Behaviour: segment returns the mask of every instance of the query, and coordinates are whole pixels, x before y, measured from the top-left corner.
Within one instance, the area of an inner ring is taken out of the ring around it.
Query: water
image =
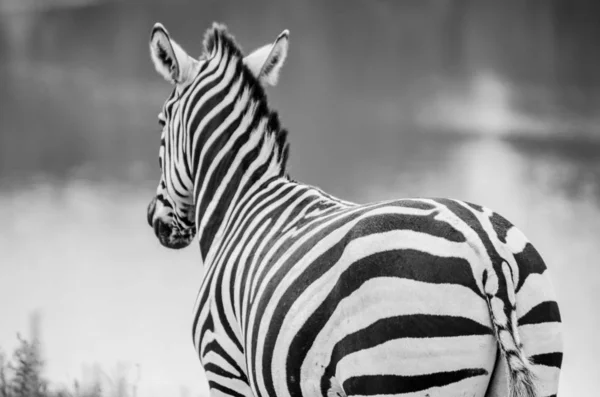
[[[196,248],[175,252],[160,248],[145,220],[145,210],[158,178],[156,163],[158,144],[156,114],[170,87],[154,75],[147,52],[147,33],[154,20],[176,21],[176,12],[153,2],[146,6],[112,3],[92,7],[28,14],[4,20],[0,51],[8,61],[0,62],[0,212],[4,227],[0,228],[0,299],[1,303],[0,347],[9,352],[16,343],[15,332],[28,332],[28,314],[36,308],[42,311],[42,338],[47,375],[53,381],[67,383],[82,376],[82,363],[99,363],[110,378],[118,361],[128,363],[122,371],[131,382],[139,375],[139,396],[172,394],[185,384],[193,394],[206,394],[206,385],[190,339],[191,312],[201,275]],[[333,78],[336,70],[346,65],[353,50],[315,45],[317,38],[310,28],[310,13],[287,13],[276,9],[260,31],[241,42],[246,49],[273,39],[286,26],[293,30],[289,64],[284,67],[280,86],[269,93],[291,134],[291,175],[344,198],[362,202],[405,197],[451,197],[478,203],[496,210],[520,227],[542,254],[550,269],[564,320],[565,353],[561,395],[590,395],[596,390],[600,342],[593,331],[600,325],[600,313],[595,306],[600,300],[600,275],[596,258],[600,257],[600,146],[588,138],[566,139],[570,131],[554,136],[533,136],[517,131],[508,136],[425,130],[394,116],[382,123],[381,108],[367,99],[348,96],[347,80]],[[213,18],[236,24],[240,35],[258,29],[215,2],[214,15],[183,23],[174,29],[182,38],[182,43],[198,52],[202,30]],[[415,97],[399,97],[386,100],[396,111]],[[83,34],[75,19],[87,23]],[[132,370],[139,362],[141,373]]]

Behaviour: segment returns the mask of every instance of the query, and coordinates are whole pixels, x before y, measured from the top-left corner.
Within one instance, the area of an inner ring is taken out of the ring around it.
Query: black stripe
[[[530,274],[542,274],[546,269],[544,261],[538,252],[531,243],[527,243],[524,249],[519,253],[513,255],[519,266],[519,279],[517,285],[514,287],[517,293],[522,287],[525,281]]]
[[[170,120],[171,118],[171,114],[173,106],[177,103],[176,92],[176,88],[173,88],[173,89],[167,100],[165,102],[163,113],[165,117],[165,120]]]
[[[416,392],[426,390],[435,387],[441,387],[473,377],[489,374],[484,368],[474,368],[448,372],[441,372],[424,375],[409,376],[395,375],[373,375],[354,377],[347,379],[342,386],[347,395],[367,395],[390,394],[398,394]]]
[[[220,266],[217,272],[215,283],[217,291],[212,295],[213,301],[212,307],[216,309],[219,320],[229,340],[234,343],[239,352],[243,353],[244,351],[241,340],[238,339],[232,327],[238,324],[230,324],[225,313],[225,306],[223,302],[223,297],[221,293],[222,289],[226,285],[223,280],[225,271],[228,266]]]
[[[493,215],[489,217],[489,219],[496,234],[498,238],[502,243],[506,244],[506,237],[508,232],[513,226],[509,221],[497,213],[493,213]]]
[[[561,318],[560,313],[557,302],[553,301],[546,301],[537,305],[531,309],[517,321],[520,326],[531,324],[538,324],[550,322],[560,322]]]
[[[405,214],[389,213],[371,216],[368,220],[361,222],[355,229],[359,234],[363,235],[388,232],[400,230],[404,230],[417,232],[459,243],[466,242],[465,236],[450,224],[435,218],[440,214],[437,210],[428,215],[409,215]],[[360,228],[368,229],[363,233]]]
[[[227,371],[221,367],[213,363],[208,363],[203,365],[204,371],[213,373],[221,376],[225,378],[229,378],[236,379],[240,380],[240,376],[237,375]]]
[[[200,335],[198,341],[197,349],[200,355],[204,356],[209,346],[209,343],[205,346],[204,350],[200,350],[201,348],[201,343],[204,339],[206,337],[206,333],[210,331],[214,333],[214,323],[212,315],[209,311],[206,321],[202,325],[202,327],[200,331]],[[201,310],[202,306],[200,306],[196,314],[196,323],[197,325],[197,320]],[[195,332],[196,330],[194,326],[193,331],[193,337],[195,337]],[[193,343],[196,343],[195,339]]]
[[[534,364],[548,366],[552,367],[561,368],[563,356],[563,353],[557,352],[552,353],[548,353],[544,354],[534,355],[530,357]]]
[[[464,203],[473,209],[479,212],[483,213],[484,211],[483,207],[477,204],[466,202]]]
[[[189,176],[192,182],[192,191],[193,189],[193,183],[195,183],[195,180],[194,175],[191,170],[191,166],[189,163],[187,154],[187,150],[184,149],[183,154],[184,158],[183,159],[186,175],[190,175]],[[188,134],[188,140],[190,140],[189,136]],[[188,143],[191,145],[191,142]],[[193,195],[193,190],[192,193]]]
[[[245,395],[235,391],[234,390],[216,382],[211,380],[209,380],[208,385],[209,383],[209,388],[212,390],[216,390],[220,391],[226,395],[228,396],[235,397],[246,397]]]
[[[402,338],[422,338],[451,337],[481,335],[492,335],[492,330],[488,327],[468,318],[455,316],[420,314],[410,314],[384,318],[355,333],[348,335],[335,345],[334,352],[348,354],[361,350],[371,348],[390,340]]]
[[[172,209],[172,205],[171,204],[165,197],[162,193],[156,196],[157,199],[164,207]]]
[[[183,179],[179,171],[178,167],[174,167],[175,171],[175,177],[179,185],[184,186],[185,186],[185,183],[183,181]],[[183,197],[188,197],[191,195],[188,191],[188,193],[184,193]],[[176,188],[175,190],[177,190]],[[188,176],[189,178],[189,175]]]

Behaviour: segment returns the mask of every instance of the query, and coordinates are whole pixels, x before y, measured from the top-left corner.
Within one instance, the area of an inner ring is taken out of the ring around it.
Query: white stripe
[[[170,163],[180,171],[179,175],[181,179],[181,184],[179,184],[178,189],[181,192],[187,193],[189,200],[185,203],[191,205],[193,200],[193,183],[192,176],[187,174],[183,165],[184,159],[184,137],[188,135],[184,133],[181,127],[183,123],[182,122],[183,116],[182,114],[184,106],[178,106],[176,114],[175,121],[177,127],[173,131],[173,136],[171,142],[171,146],[175,146],[175,157]],[[175,173],[173,171],[173,178],[177,180]],[[184,103],[183,100],[180,104]]]
[[[525,236],[518,228],[513,226],[508,231],[506,237],[506,244],[513,254],[517,254],[523,252],[523,251],[528,243],[529,242]]]
[[[523,345],[523,349],[527,356],[558,352],[563,352],[562,331],[562,323],[556,322],[550,322],[548,323],[519,326],[519,331]]]
[[[258,217],[253,221],[257,223],[262,222],[256,229],[255,225],[251,225],[246,229],[242,238],[238,241],[239,243],[236,247],[231,256],[231,263],[239,262],[234,281],[230,279],[230,282],[234,282],[234,300],[231,304],[234,309],[236,317],[237,317],[236,326],[243,329],[245,321],[243,321],[241,307],[240,308],[241,301],[240,297],[241,293],[241,285],[247,281],[242,278],[242,274],[246,268],[249,255],[252,249],[258,245],[258,240],[267,228],[271,227],[272,219],[265,220],[259,217]],[[242,338],[240,343],[244,344],[244,339]],[[244,248],[240,255],[241,246]],[[249,242],[247,239],[251,236]],[[231,269],[232,265],[227,267]],[[261,251],[256,251],[254,252],[258,253]]]
[[[558,394],[558,386],[560,371],[562,371],[558,368],[540,365],[534,365],[532,369],[534,373],[536,382],[535,383],[540,396],[547,396],[554,395]]]
[[[536,306],[541,303],[548,301],[555,301],[556,298],[549,278],[545,271],[544,273],[540,274],[535,273],[529,274],[521,288],[517,294],[517,317],[520,319]]]
[[[211,388],[210,393],[210,395],[216,397],[232,397],[219,390],[212,390]]]
[[[216,336],[215,333],[210,330],[207,330],[204,335],[203,339],[198,341],[197,350],[198,354],[202,354],[205,350],[207,345],[212,342],[216,340]],[[197,330],[198,336],[200,333],[200,328],[202,327],[199,327],[198,332]],[[203,366],[204,364],[202,357],[200,356]]]
[[[346,356],[337,363],[336,379],[346,379],[366,375],[391,375],[412,376],[479,368],[484,368],[490,375],[494,367],[497,344],[492,334],[487,335],[479,335],[452,337],[422,338],[410,338],[391,340],[369,349],[362,350]]]
[[[193,337],[194,343],[197,348],[198,352],[202,351],[200,344],[201,341],[204,345],[204,340],[200,341],[200,337],[203,326],[206,322],[210,313],[210,300],[207,300],[207,304],[205,304],[202,308],[198,307],[200,299],[203,294],[203,287],[201,287],[196,300],[196,307],[193,312],[194,318],[199,311],[197,325]],[[211,331],[206,331],[209,333]]]

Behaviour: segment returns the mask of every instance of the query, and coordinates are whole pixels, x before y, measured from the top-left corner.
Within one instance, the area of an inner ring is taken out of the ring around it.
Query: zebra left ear
[[[162,24],[156,23],[152,30],[150,40],[150,47],[151,57],[157,72],[161,75],[168,81],[174,84],[184,84],[193,76],[192,74],[196,61],[185,52],[175,41],[171,39],[168,32]]]
[[[280,71],[287,56],[289,37],[289,30],[284,30],[277,38],[273,44],[266,45],[256,50],[244,58],[244,62],[253,74],[258,78],[262,85],[267,85],[274,86],[277,84]]]

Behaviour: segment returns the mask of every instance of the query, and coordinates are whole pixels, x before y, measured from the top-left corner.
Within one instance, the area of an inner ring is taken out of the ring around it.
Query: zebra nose
[[[152,199],[148,206],[147,211],[147,221],[150,227],[153,227],[153,218],[156,206],[156,201],[157,201],[156,197]]]
[[[157,237],[162,240],[163,239],[168,238],[171,234],[171,227],[167,224],[163,222],[159,219],[158,219],[153,223],[153,227],[156,237]]]

